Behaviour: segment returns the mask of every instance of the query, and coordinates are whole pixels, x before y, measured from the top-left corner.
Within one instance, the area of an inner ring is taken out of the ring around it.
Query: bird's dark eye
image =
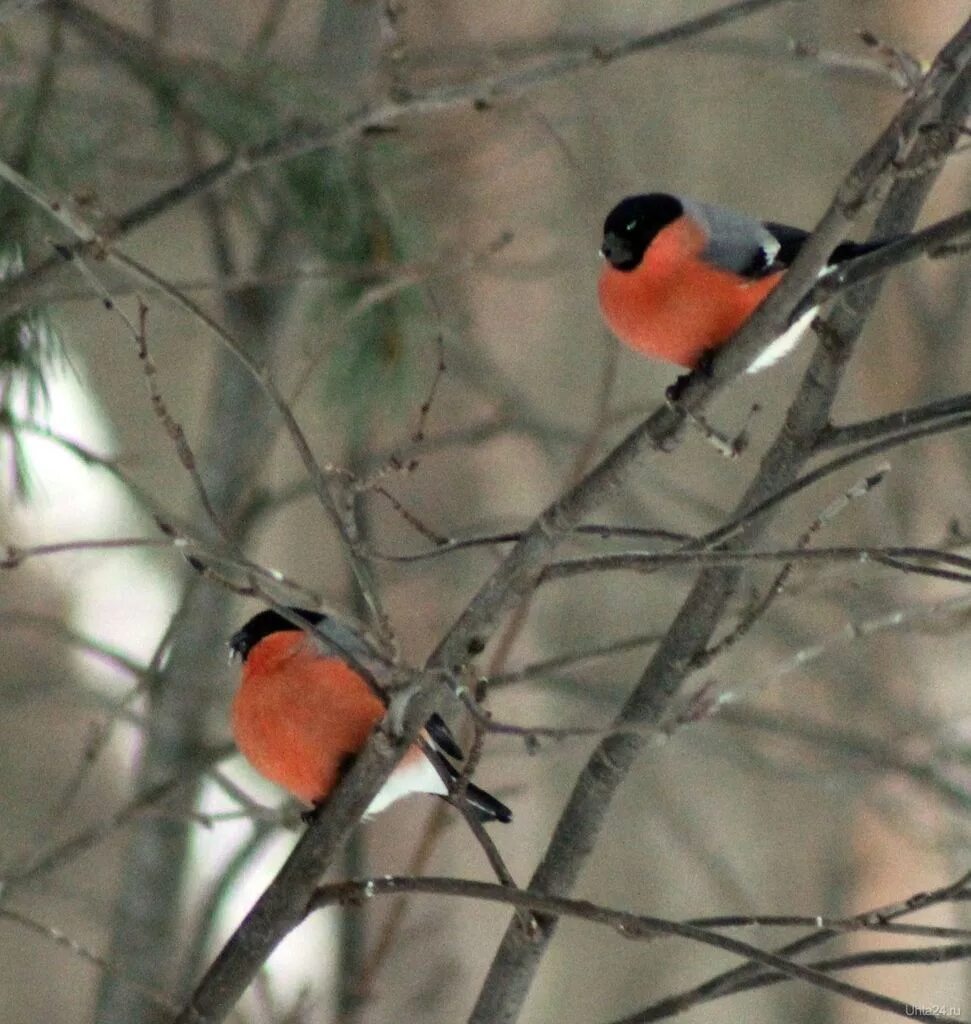
[[[629,222],[625,227],[625,231],[629,232],[633,232],[637,228],[638,224],[638,220],[635,219]]]

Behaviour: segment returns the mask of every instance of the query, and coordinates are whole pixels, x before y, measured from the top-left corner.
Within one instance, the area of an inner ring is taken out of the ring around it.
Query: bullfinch
[[[604,261],[598,288],[600,309],[609,328],[622,341],[644,355],[691,369],[734,335],[779,282],[786,268],[793,262],[810,233],[774,222],[763,222],[742,213],[670,194],[653,193],[626,197],[611,210],[604,223],[601,251]],[[749,374],[765,368],[784,356],[799,341],[817,310],[807,310],[748,367]],[[831,253],[830,267],[881,247],[886,241],[861,244],[845,241]]]
[[[253,617],[228,641],[232,654],[242,661],[241,680],[231,708],[232,729],[238,748],[258,772],[310,806],[324,803],[386,712],[386,705],[367,681],[344,660],[330,651],[316,633],[302,630],[276,611],[266,609]],[[429,793],[448,798],[451,790],[445,779],[454,781],[460,774],[445,754],[460,760],[462,753],[442,718],[435,714],[424,729],[425,751],[417,744],[411,747],[366,811],[368,816],[378,813],[400,798],[414,792]],[[512,815],[508,806],[470,782],[464,796],[481,821],[510,822]],[[328,618],[320,612],[291,607],[287,610],[309,627],[319,627]]]

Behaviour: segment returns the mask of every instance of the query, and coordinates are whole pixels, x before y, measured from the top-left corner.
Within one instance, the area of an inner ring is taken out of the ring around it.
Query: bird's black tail
[[[774,222],[767,222],[763,225],[773,236],[779,244],[779,249],[773,258],[772,265],[764,269],[766,273],[790,266],[795,260],[811,233],[805,230]],[[842,242],[831,252],[826,266],[833,266],[877,250],[903,236],[894,236],[869,242],[859,243],[851,241]]]
[[[512,819],[512,811],[504,804],[495,797],[470,781],[465,791],[465,799],[480,821],[484,823],[495,821],[508,824]],[[440,762],[445,766],[450,778],[454,783],[459,777],[459,770],[443,757]]]
[[[867,254],[882,248],[886,245],[902,236],[895,238],[887,238],[865,243],[858,243],[850,241],[846,241],[837,246],[831,254],[828,263],[832,266]]]
[[[470,782],[466,790],[466,800],[482,822],[498,821],[502,823],[510,823],[512,819],[512,810],[491,794]]]

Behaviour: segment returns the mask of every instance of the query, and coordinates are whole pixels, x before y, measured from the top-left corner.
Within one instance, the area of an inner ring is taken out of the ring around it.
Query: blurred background
[[[681,23],[713,8],[709,1],[372,4],[371,0],[96,3],[3,4],[0,143],[4,160],[99,231],[140,210],[117,247],[189,296],[270,371],[321,462],[380,480],[358,503],[381,591],[404,658],[419,665],[508,548],[491,544],[408,562],[435,542],[520,529],[658,403],[674,372],[621,349],[600,323],[595,301],[600,225],[611,205],[631,191],[670,190],[811,228],[849,167],[905,99],[907,83],[968,14],[960,0],[812,0],[777,4],[716,30],[614,62],[543,76],[525,92],[489,99],[489,86],[507,72]],[[281,864],[296,837],[293,809],[231,751],[227,714],[237,671],[227,663],[225,639],[261,605],[224,584],[246,585],[239,572],[195,574],[156,523],[215,544],[215,530],[149,392],[152,386],[184,433],[215,507],[242,554],[311,590],[329,608],[362,617],[343,549],[268,398],[200,319],[103,258],[59,263],[51,246],[74,238],[6,183],[0,189],[0,256],[8,284],[0,284],[0,403],[3,541],[18,548],[65,543],[70,549],[23,559],[0,576],[0,1003],[6,1024],[165,1021]],[[786,593],[748,637],[687,682],[678,709],[700,692],[725,699],[724,709],[655,743],[622,790],[575,894],[617,908],[677,918],[726,913],[849,914],[943,884],[965,869],[971,800],[968,589],[866,565],[798,569]],[[418,897],[320,913],[283,944],[235,1013],[242,1022],[464,1020],[509,916],[486,903]],[[682,569],[653,575],[595,575],[541,588],[477,659],[496,719],[527,726],[608,725],[693,579]],[[847,422],[962,392],[970,375],[968,262],[924,260],[892,275],[847,375],[835,415]],[[967,530],[971,448],[961,432],[943,434],[833,475],[787,504],[767,541],[786,547],[865,473],[890,462],[885,482],[825,525],[820,544],[960,544]],[[730,463],[694,434],[672,456],[649,459],[595,521],[701,533],[718,525],[743,492],[803,370],[809,346],[764,375],[728,388],[710,412],[722,430],[739,430],[757,400],[749,452]],[[735,962],[686,942],[636,943],[581,922],[563,923],[526,1005],[523,1021],[610,1022]],[[519,737],[489,736],[476,780],[515,808],[513,825],[491,829],[518,883],[526,884],[594,741],[588,737],[528,746]],[[417,797],[360,828],[333,877],[415,872],[489,879],[488,865],[455,812]],[[369,103],[474,81],[485,99],[412,114],[323,150],[229,177],[154,214],[142,205],[238,148],[343,121]],[[878,1012],[792,982],[691,1011],[685,1020],[871,1022]],[[969,1011],[967,963],[857,970],[848,979],[900,999]],[[971,191],[966,156],[944,169],[921,222],[966,208]],[[157,544],[71,550],[73,541],[147,539]],[[135,345],[140,299],[153,375]],[[571,654],[577,663],[515,677],[525,667]],[[751,576],[735,612],[772,576]],[[893,945],[854,937],[842,951]],[[745,937],[774,947],[782,938],[765,930]],[[590,537],[562,553],[604,551]],[[961,916],[946,908],[933,919],[957,927]],[[626,640],[623,651],[578,658]]]

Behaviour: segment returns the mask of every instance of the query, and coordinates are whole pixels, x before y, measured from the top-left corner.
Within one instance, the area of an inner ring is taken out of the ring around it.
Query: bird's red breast
[[[386,709],[365,680],[339,658],[323,657],[303,631],[290,630],[273,633],[261,640],[250,652],[243,666],[241,682],[232,707],[232,728],[239,749],[260,773],[310,805],[323,800],[332,791],[349,759],[363,748],[372,730],[383,717]],[[416,746],[406,756],[402,764],[424,756]]]
[[[325,653],[334,647],[384,671],[388,668],[364,640],[322,612],[288,606],[284,613],[268,608],[251,617],[229,640],[230,651],[242,661],[241,682],[232,706],[232,729],[240,750],[259,772],[308,804],[321,804],[330,796],[353,758],[364,748],[372,731],[385,716],[385,704],[366,679],[342,659]],[[448,798],[459,771],[444,754],[462,760],[462,752],[441,716],[432,713],[418,743],[412,744],[367,808],[364,817],[374,816],[402,797],[416,792]],[[483,822],[511,822],[511,809],[467,778],[463,787],[463,805]],[[306,623],[308,631],[293,628],[292,619]]]
[[[781,271],[752,280],[705,262],[701,257],[707,241],[704,232],[688,217],[683,215],[657,232],[635,269],[623,272],[605,261],[598,287],[600,307],[607,325],[624,342],[646,355],[688,368],[695,367],[705,352],[723,344],[739,329],[781,279]]]

